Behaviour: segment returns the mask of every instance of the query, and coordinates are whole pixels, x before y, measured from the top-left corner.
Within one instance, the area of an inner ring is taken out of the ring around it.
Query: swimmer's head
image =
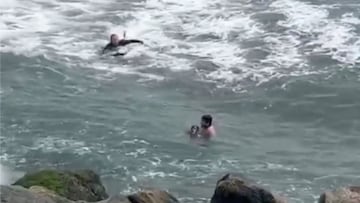
[[[110,39],[110,43],[114,45],[117,45],[119,41],[119,36],[116,34],[111,34]]]
[[[197,135],[200,129],[199,126],[195,125],[194,125],[192,126],[191,126],[190,130],[190,134],[193,135]]]
[[[212,124],[212,116],[210,115],[203,115],[201,118],[201,127],[204,128],[209,128]]]

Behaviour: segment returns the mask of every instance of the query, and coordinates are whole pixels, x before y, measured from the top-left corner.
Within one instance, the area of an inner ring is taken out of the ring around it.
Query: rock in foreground
[[[252,184],[238,177],[235,177],[229,174],[226,174],[217,182],[216,186],[215,191],[211,199],[211,203],[267,203],[271,203],[286,202],[283,200],[278,200],[273,196],[271,192]]]
[[[319,202],[320,203],[360,203],[360,186],[352,186],[354,187],[341,188],[331,191],[323,193],[320,197]]]
[[[129,201],[132,203],[179,203],[177,199],[166,191],[158,190],[150,190],[152,191],[147,191],[139,192],[135,194],[131,195],[128,196]]]
[[[1,203],[64,203],[90,203],[86,201],[73,201],[60,196],[54,192],[45,188],[41,186],[33,186],[29,189],[19,186],[6,186],[0,185],[0,193]],[[179,203],[177,199],[165,191],[159,190],[147,190],[130,195],[126,196],[118,195],[113,196],[105,200],[100,201],[96,202],[90,202],[93,203]]]
[[[73,202],[65,198],[61,197],[57,195],[48,195],[44,193],[41,194],[24,188],[20,186],[5,186],[1,185],[0,187],[0,191],[1,195],[0,194],[1,203],[54,203],[73,203]],[[46,189],[42,190],[45,191]]]
[[[108,194],[106,193],[105,188],[101,182],[100,177],[94,172],[90,170],[68,171],[47,170],[43,170],[38,172],[26,174],[26,175],[14,183],[14,185],[19,185],[29,189],[32,186],[41,186],[53,191],[60,196],[64,197],[70,200],[83,200],[91,202],[99,201],[108,198]]]

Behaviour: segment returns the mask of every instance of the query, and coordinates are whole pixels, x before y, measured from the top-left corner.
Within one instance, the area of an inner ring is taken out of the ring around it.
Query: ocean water
[[[1,42],[1,183],[8,184],[24,172],[48,168],[67,169],[90,168],[99,173],[110,194],[127,193],[148,187],[167,189],[184,202],[207,202],[213,193],[216,180],[229,171],[238,173],[275,192],[285,195],[292,203],[313,203],[324,190],[351,185],[360,185],[360,0],[191,0],[151,0],[147,1],[109,0],[1,0],[0,36]],[[191,125],[199,122],[201,114],[212,114],[218,135],[206,148],[189,142],[183,131]],[[144,40],[145,45],[131,45],[124,48],[129,53],[124,57],[99,56],[99,52],[107,42],[110,34],[115,32],[121,34],[125,29],[128,37]]]

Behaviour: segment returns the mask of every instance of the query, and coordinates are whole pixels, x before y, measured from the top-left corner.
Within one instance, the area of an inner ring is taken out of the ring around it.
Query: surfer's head
[[[117,45],[119,42],[119,36],[116,34],[111,34],[110,39],[110,43],[114,45]]]
[[[212,124],[212,116],[210,115],[203,115],[201,118],[201,127],[204,128],[209,128]]]

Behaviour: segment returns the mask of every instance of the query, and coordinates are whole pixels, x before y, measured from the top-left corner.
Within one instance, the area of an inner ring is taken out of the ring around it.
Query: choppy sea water
[[[185,202],[206,202],[211,196],[217,179],[227,172],[236,172],[274,191],[286,195],[292,202],[301,203],[314,202],[324,190],[350,185],[360,185],[360,2],[356,0],[333,1],[277,0],[238,0],[129,1],[97,0],[74,1],[68,0],[2,0],[0,4],[1,74],[1,147],[2,183],[8,183],[23,172],[45,168],[90,168],[99,172],[110,194],[133,192],[143,187],[165,188]],[[183,133],[188,126],[199,121],[200,116],[205,113],[213,114],[219,136],[206,148],[192,144]],[[144,40],[145,46],[132,45],[124,49],[129,53],[124,57],[98,56],[113,31],[121,34],[125,29],[128,37]]]

